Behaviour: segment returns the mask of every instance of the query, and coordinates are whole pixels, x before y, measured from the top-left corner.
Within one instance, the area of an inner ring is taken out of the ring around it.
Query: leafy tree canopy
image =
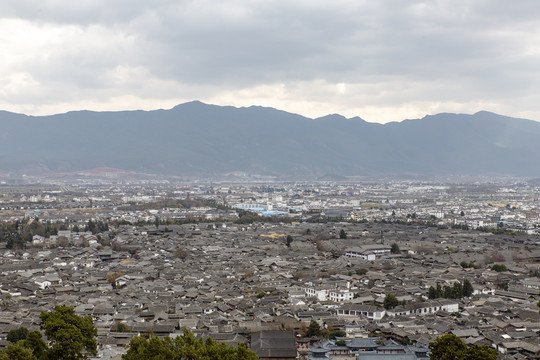
[[[19,327],[19,328],[9,331],[7,335],[7,340],[12,343],[16,343],[20,340],[25,340],[29,332],[27,328],[25,327]]]
[[[452,334],[446,334],[436,339],[436,341],[429,344],[431,350],[430,359],[433,360],[464,360],[467,352],[467,345],[458,337]]]
[[[392,309],[399,305],[400,303],[398,299],[392,294],[387,294],[384,299],[383,306],[386,310]]]
[[[463,297],[468,297],[472,295],[474,291],[473,287],[469,280],[465,279],[462,283],[456,282],[451,286],[445,285],[443,289],[438,282],[435,289],[432,285],[428,290],[428,298],[431,299],[442,298],[442,297],[450,299],[459,299]]]
[[[25,348],[30,349],[35,357],[39,360],[46,360],[50,358],[47,356],[48,346],[42,338],[42,334],[37,330],[35,331],[29,332],[26,338],[22,343]]]
[[[496,350],[485,345],[483,346],[479,346],[474,344],[469,346],[467,354],[465,358],[467,360],[496,360],[498,354]]]
[[[336,339],[336,337],[346,337],[346,332],[343,330],[332,330],[334,331],[330,331],[329,335],[329,339]]]
[[[478,346],[476,345],[468,346],[458,337],[452,334],[446,334],[436,339],[436,341],[429,344],[431,350],[430,359],[435,360],[497,360],[497,351],[486,346]]]
[[[25,347],[20,343],[15,343],[17,344],[10,343],[6,349],[0,353],[0,360],[36,360],[36,357],[33,355],[32,350]]]
[[[180,258],[178,259],[183,259],[187,258],[190,254],[189,250],[181,246],[177,246],[177,247],[174,252],[175,257]]]
[[[290,246],[293,241],[293,237],[291,235],[287,235],[286,239],[286,243],[287,247],[291,247]]]
[[[318,322],[314,320],[311,320],[310,324],[307,331],[306,336],[311,337],[315,336],[318,337],[321,335],[321,331],[320,326]]]
[[[73,308],[64,305],[60,305],[55,307],[54,311],[46,312],[42,312],[40,317],[41,319],[40,327],[44,332],[50,342],[49,357],[53,359],[77,360],[89,358],[88,356],[97,354],[97,341],[96,343],[97,330],[94,325],[91,316],[81,317],[76,315]]]
[[[496,264],[491,267],[491,270],[498,272],[501,272],[508,271],[507,266],[503,264]]]
[[[152,337],[149,339],[142,337],[136,337],[131,340],[128,352],[122,356],[122,360],[204,360],[208,359],[217,360],[258,360],[258,356],[252,351],[247,349],[245,345],[241,344],[237,347],[231,346],[223,343],[219,343],[208,337],[205,341],[201,338],[196,339],[192,332],[185,329],[183,335],[176,337],[174,340],[169,337],[162,338]]]
[[[12,332],[10,336],[11,340],[18,342],[9,344],[5,350],[0,352],[0,360],[83,360],[91,356],[97,355],[97,346],[96,341],[97,331],[90,316],[82,317],[75,315],[73,308],[63,305],[56,306],[54,310],[49,312],[42,312],[40,316],[41,320],[40,327],[44,332],[50,342],[50,346],[43,340],[41,332],[37,331],[28,332],[27,328],[19,328]]]
[[[462,295],[466,297],[470,297],[473,294],[474,290],[472,285],[468,279],[465,279],[463,282],[462,291]]]

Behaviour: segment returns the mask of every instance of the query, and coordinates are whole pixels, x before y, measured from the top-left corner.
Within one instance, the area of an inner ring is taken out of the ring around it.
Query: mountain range
[[[236,172],[276,176],[280,178],[316,179],[326,175],[371,177],[384,176],[515,176],[540,177],[540,122],[503,116],[483,111],[471,115],[442,113],[418,119],[382,124],[367,122],[358,117],[348,118],[335,114],[313,119],[271,108],[253,106],[244,108],[210,105],[196,101],[182,104],[168,110],[102,112],[78,111],[48,116],[30,116],[0,111],[0,172],[43,173],[73,172],[103,167],[148,174],[207,177]]]

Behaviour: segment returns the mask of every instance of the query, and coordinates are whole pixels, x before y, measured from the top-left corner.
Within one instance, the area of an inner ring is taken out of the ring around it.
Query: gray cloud
[[[0,3],[0,28],[4,31],[0,38],[8,50],[0,57],[0,80],[14,85],[0,93],[0,106],[9,110],[25,109],[40,113],[56,108],[63,112],[70,102],[75,107],[84,105],[97,108],[127,105],[117,99],[131,97],[140,106],[171,105],[175,98],[180,101],[194,98],[224,100],[236,96],[242,102],[257,101],[310,115],[320,111],[335,112],[363,116],[362,109],[373,113],[389,114],[395,109],[394,121],[435,110],[476,112],[479,106],[489,106],[488,110],[540,119],[540,107],[532,94],[539,92],[540,36],[540,4],[536,1],[509,2],[505,1],[359,1],[355,0],[323,1],[184,1],[162,0],[134,2],[128,0],[83,2],[43,0],[36,6],[35,2],[18,0]],[[264,98],[260,88],[274,89]],[[377,120],[388,121],[390,116],[385,115]]]

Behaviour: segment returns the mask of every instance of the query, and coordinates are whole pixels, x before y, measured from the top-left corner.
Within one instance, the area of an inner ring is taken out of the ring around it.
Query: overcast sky
[[[273,107],[311,117],[339,113],[348,117],[359,116],[371,122],[397,121],[442,112],[472,113],[487,110],[511,116],[540,120],[540,2],[536,0],[450,0],[446,1],[384,0],[216,0],[212,1],[150,0],[1,0],[0,5],[0,109],[35,115],[43,115],[83,109],[112,110],[170,108],[180,103],[197,99],[208,103],[239,106],[260,105]]]

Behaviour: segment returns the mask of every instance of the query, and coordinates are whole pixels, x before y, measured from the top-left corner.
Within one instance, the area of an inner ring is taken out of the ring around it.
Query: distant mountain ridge
[[[507,117],[483,111],[470,115],[444,113],[413,120],[383,124],[369,123],[357,117],[349,119],[336,114],[314,119],[271,108],[253,106],[244,108],[210,105],[195,101],[179,105],[169,110],[104,112],[78,111],[48,116],[30,116],[0,111],[0,172],[23,172],[29,169],[39,172],[67,172],[106,167],[141,173],[204,177],[239,171],[254,174],[273,175],[285,178],[316,178],[322,176],[408,176],[483,175],[540,176],[540,122]]]

